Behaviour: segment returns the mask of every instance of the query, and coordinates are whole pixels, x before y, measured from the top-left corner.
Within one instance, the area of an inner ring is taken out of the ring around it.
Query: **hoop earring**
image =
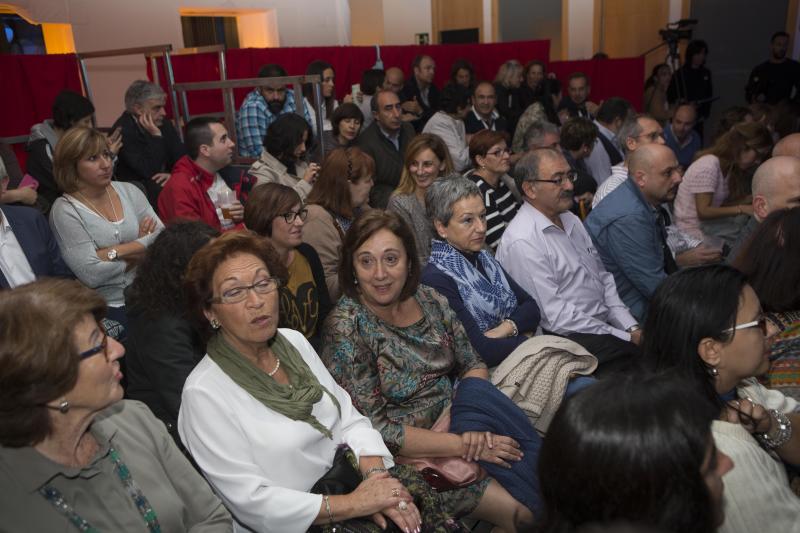
[[[212,329],[217,330],[221,327],[221,325],[217,320],[216,318],[215,318],[210,321],[210,324],[212,328]]]
[[[64,399],[58,404],[58,409],[62,414],[66,414],[69,410],[71,406],[70,406],[69,402],[65,399]]]

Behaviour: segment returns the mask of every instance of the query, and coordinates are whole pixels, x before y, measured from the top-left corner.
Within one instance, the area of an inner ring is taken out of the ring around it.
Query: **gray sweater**
[[[117,222],[110,222],[96,213],[76,197],[65,193],[54,202],[50,215],[50,224],[65,262],[83,284],[98,291],[112,307],[124,306],[124,290],[135,278],[135,268],[126,272],[126,263],[122,261],[104,261],[98,258],[96,253],[98,249],[135,241],[147,247],[163,229],[163,225],[143,194],[136,186],[125,182],[111,182],[119,197],[123,208],[123,219]],[[158,227],[152,234],[138,239],[140,221],[148,216],[156,220]]]

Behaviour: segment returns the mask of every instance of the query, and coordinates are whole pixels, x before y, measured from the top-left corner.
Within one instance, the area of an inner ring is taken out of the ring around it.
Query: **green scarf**
[[[331,431],[320,423],[312,414],[313,405],[321,399],[323,391],[329,396],[341,414],[340,404],[333,394],[320,384],[318,380],[295,347],[278,332],[268,343],[272,351],[287,372],[291,386],[279,384],[247,358],[242,355],[225,340],[222,333],[218,332],[208,342],[207,353],[216,364],[238,385],[268,408],[294,420],[306,422],[319,431],[328,438],[333,439]]]

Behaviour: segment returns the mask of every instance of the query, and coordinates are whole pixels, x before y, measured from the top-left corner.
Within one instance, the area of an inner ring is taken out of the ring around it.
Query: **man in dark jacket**
[[[436,111],[440,110],[440,96],[438,88],[434,85],[435,63],[431,57],[426,55],[417,55],[412,64],[413,75],[405,84],[400,96],[403,103],[414,102],[420,107],[416,111],[419,118],[411,123],[417,132],[421,132],[428,120]]]
[[[138,183],[146,192],[150,202],[155,208],[159,193],[169,177],[173,166],[185,153],[185,149],[172,122],[166,119],[165,103],[166,95],[159,85],[142,80],[136,80],[130,85],[125,94],[125,111],[117,120],[111,129],[121,128],[123,146],[118,154],[119,158],[116,169],[116,177],[122,181]]]
[[[403,169],[403,163],[406,147],[415,134],[413,127],[401,120],[402,109],[399,98],[394,92],[386,90],[379,90],[371,101],[371,108],[375,119],[371,125],[362,132],[357,141],[357,145],[372,157],[375,163],[374,185],[370,193],[370,206],[385,209],[391,194],[397,186]]]

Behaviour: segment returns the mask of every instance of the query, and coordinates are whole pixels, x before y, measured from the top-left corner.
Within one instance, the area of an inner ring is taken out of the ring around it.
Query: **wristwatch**
[[[641,327],[637,324],[635,324],[627,329],[626,332],[628,333],[632,333],[641,329]]]
[[[116,249],[112,248],[107,252],[107,257],[109,261],[115,261],[118,257],[118,252]]]

